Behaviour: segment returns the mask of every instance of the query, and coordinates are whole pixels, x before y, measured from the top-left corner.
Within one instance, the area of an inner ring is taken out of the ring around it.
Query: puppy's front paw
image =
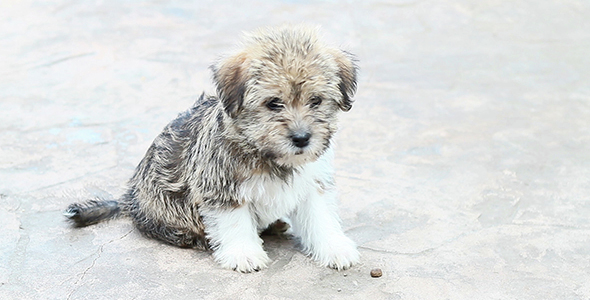
[[[327,266],[338,270],[342,270],[350,268],[354,264],[358,263],[360,256],[355,243],[346,236],[341,237],[332,239],[332,240],[316,247],[312,257],[318,261],[324,266]]]
[[[236,246],[217,249],[213,254],[214,259],[223,267],[244,273],[248,273],[266,268],[270,260],[268,256],[261,246],[257,245],[256,246],[252,245],[251,247],[241,245],[241,246],[236,245]]]

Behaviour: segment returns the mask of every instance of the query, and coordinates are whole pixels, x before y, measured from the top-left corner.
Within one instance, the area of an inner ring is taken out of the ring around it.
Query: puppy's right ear
[[[213,79],[215,83],[217,91],[226,112],[230,117],[235,118],[242,109],[244,93],[245,93],[246,73],[248,61],[246,53],[242,53],[230,57],[221,61],[218,64],[211,66],[213,73]]]
[[[333,50],[332,54],[339,69],[338,76],[339,74],[340,80],[339,87],[342,97],[338,103],[340,107],[343,111],[349,111],[352,107],[353,102],[352,98],[355,92],[356,92],[358,67],[356,63],[356,58],[352,54],[345,51],[337,50]]]

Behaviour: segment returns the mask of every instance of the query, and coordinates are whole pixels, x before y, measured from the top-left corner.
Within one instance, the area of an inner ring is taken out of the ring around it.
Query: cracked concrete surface
[[[590,299],[590,55],[590,3],[578,0],[552,1],[405,1],[200,1],[192,4],[157,1],[4,1],[0,3],[0,299],[420,299]],[[363,262],[345,273],[322,268],[303,256],[289,240],[267,237],[264,244],[273,262],[265,271],[246,275],[219,269],[208,253],[172,247],[141,237],[126,219],[81,229],[71,229],[60,214],[70,202],[93,197],[117,198],[152,140],[177,113],[187,108],[202,91],[213,92],[208,65],[233,47],[241,31],[291,22],[321,25],[327,40],[359,55],[361,72],[355,107],[341,118],[336,165],[343,223],[347,232],[359,245]],[[385,272],[381,278],[370,278],[369,271],[377,266]]]

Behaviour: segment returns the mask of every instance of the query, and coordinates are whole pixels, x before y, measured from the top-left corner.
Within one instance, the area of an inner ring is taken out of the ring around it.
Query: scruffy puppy
[[[283,27],[276,29],[261,30],[247,37],[242,50],[212,66],[218,96],[201,96],[194,106],[171,122],[155,140],[138,166],[129,183],[129,191],[118,201],[94,201],[70,205],[65,214],[76,226],[85,226],[119,216],[130,216],[139,230],[145,235],[176,246],[212,249],[214,259],[224,267],[243,272],[256,271],[267,266],[269,259],[263,248],[259,233],[280,218],[286,217],[290,220],[293,234],[300,239],[304,252],[323,265],[345,270],[360,259],[354,242],[344,235],[336,211],[336,194],[333,177],[332,158],[332,140],[339,111],[350,111],[356,84],[357,67],[351,54],[324,45],[317,40],[314,30],[298,27]]]

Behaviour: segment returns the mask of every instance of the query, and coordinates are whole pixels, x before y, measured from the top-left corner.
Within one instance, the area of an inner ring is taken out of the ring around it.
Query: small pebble
[[[375,268],[373,269],[372,269],[370,273],[371,277],[376,278],[377,278],[382,276],[382,270],[379,268]]]
[[[337,292],[341,292],[341,288],[339,288],[338,287]]]

